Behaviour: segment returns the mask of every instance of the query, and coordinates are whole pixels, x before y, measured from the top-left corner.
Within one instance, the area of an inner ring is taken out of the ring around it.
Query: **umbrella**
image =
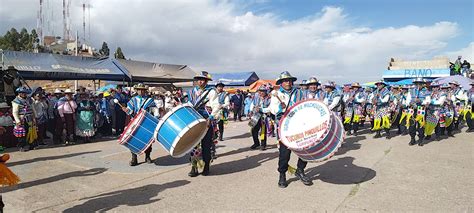
[[[113,84],[109,84],[107,85],[102,87],[97,90],[102,92],[107,91],[111,89],[116,89],[117,87],[117,85]]]
[[[459,75],[453,75],[455,76],[442,77],[434,79],[433,82],[436,82],[440,84],[448,83],[453,81],[457,81],[462,87],[463,89],[467,90],[471,87],[470,84],[472,81],[472,80],[466,77]]]

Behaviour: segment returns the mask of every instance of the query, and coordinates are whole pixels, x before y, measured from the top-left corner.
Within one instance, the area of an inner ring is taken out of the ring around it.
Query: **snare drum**
[[[207,122],[191,105],[185,104],[186,105],[181,105],[174,108],[164,115],[164,116],[160,121],[154,132],[154,137],[172,157],[181,157],[188,153],[200,142],[207,132]]]
[[[262,116],[262,114],[257,112],[258,113],[253,113],[253,114],[249,121],[248,125],[253,128],[254,127],[257,125],[260,120],[260,119]]]
[[[151,146],[154,141],[153,133],[155,129],[158,124],[158,119],[153,116],[149,113],[142,109],[129,123],[122,134],[119,139],[119,144],[123,145],[129,149],[132,153],[139,154],[143,154],[146,149]]]
[[[306,100],[296,104],[287,110],[280,121],[279,129],[278,129],[281,141],[285,145],[302,159],[306,161],[312,161],[316,162],[326,160],[333,156],[341,145],[344,139],[344,130],[342,122],[338,115],[331,111],[329,109],[324,103],[316,100]]]

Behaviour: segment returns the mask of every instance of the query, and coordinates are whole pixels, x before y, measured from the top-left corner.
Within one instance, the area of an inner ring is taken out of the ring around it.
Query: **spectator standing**
[[[95,105],[90,96],[88,93],[80,93],[79,96],[81,101],[78,103],[77,110],[78,113],[77,116],[76,135],[82,137],[85,143],[89,143],[90,142],[90,138],[94,136],[95,134],[95,124],[94,126],[95,120]]]
[[[66,136],[65,145],[75,144],[74,143],[74,134],[76,119],[76,115],[77,105],[75,101],[73,99],[73,93],[70,89],[66,89],[64,93],[65,97],[61,98],[58,103],[58,111],[62,121],[65,125],[66,129]]]
[[[44,136],[45,136],[48,119],[48,105],[42,93],[38,91],[36,92],[38,93],[34,93],[33,98],[33,102],[32,106],[34,111],[36,112],[35,114],[36,118],[36,122],[38,129],[38,140],[37,138],[38,145],[46,145],[44,142]]]
[[[58,144],[62,143],[62,138],[63,134],[64,124],[62,121],[60,114],[59,116],[58,105],[59,101],[63,96],[63,91],[56,89],[54,92],[53,96],[50,100],[50,105],[53,106],[49,108],[52,110],[52,120],[54,128],[53,131],[53,142],[54,144]]]
[[[234,114],[234,121],[238,121],[236,120],[242,121],[242,117],[241,119],[242,113],[242,109],[244,101],[243,96],[240,89],[237,89],[236,94],[232,96],[231,101],[232,107]]]
[[[13,129],[14,123],[12,114],[10,112],[10,108],[11,108],[6,102],[2,102],[1,104],[0,102],[0,128],[2,129],[3,133],[4,134],[0,134],[0,149],[2,148],[11,147],[15,145],[16,145],[16,139],[13,134]]]
[[[125,125],[126,121],[126,113],[122,110],[121,109],[120,105],[116,104],[114,104],[115,114],[115,125],[116,135],[121,135],[124,130]],[[125,105],[128,103],[128,99],[126,95],[123,91],[121,86],[119,85],[114,96],[114,99],[117,99],[120,104]]]

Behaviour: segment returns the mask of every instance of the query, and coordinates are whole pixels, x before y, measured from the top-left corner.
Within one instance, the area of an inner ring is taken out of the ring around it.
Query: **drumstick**
[[[274,89],[271,93],[272,96],[276,97],[279,101],[280,103],[284,103],[277,94],[277,91],[275,90]]]
[[[119,99],[114,99],[113,101],[114,103],[119,105],[119,106],[123,108],[124,106],[117,100]]]

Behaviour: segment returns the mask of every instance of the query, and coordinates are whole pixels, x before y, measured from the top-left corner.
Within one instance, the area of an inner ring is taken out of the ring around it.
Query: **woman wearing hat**
[[[351,91],[350,96],[348,100],[346,100],[346,106],[344,123],[345,129],[348,135],[350,135],[352,130],[354,135],[357,135],[357,132],[359,128],[359,125],[363,116],[363,104],[366,100],[366,97],[359,83],[353,83],[351,86]]]
[[[37,92],[39,93],[34,93],[32,106],[34,109],[36,116],[36,122],[38,129],[38,137],[37,141],[38,145],[46,145],[44,142],[44,137],[46,133],[46,129],[48,120],[48,104],[45,99],[45,98],[41,92]]]
[[[454,121],[455,109],[452,99],[453,94],[451,88],[451,86],[447,83],[445,83],[441,85],[441,92],[446,95],[446,99],[443,108],[441,117],[442,116],[444,119],[444,125],[441,126],[441,135],[445,135],[446,130],[449,137],[454,137],[453,132],[454,128],[453,121]]]
[[[270,102],[270,98],[268,95],[267,87],[265,85],[261,85],[258,90],[258,93],[253,100],[250,105],[250,110],[252,115],[260,114],[261,116],[256,125],[251,129],[251,133],[253,140],[254,144],[249,149],[255,149],[259,147],[262,151],[266,149],[267,136],[267,132],[266,130],[268,126],[270,117],[270,112],[269,108]],[[260,139],[259,137],[260,134]]]
[[[77,116],[76,135],[82,137],[85,143],[89,143],[90,142],[90,138],[94,136],[95,134],[95,125],[94,127],[96,109],[95,104],[91,99],[90,95],[88,93],[84,92],[79,94],[81,100],[78,104],[77,112]]]
[[[194,77],[195,87],[188,91],[189,101],[195,108],[204,118],[208,120],[208,129],[205,135],[198,146],[191,152],[191,171],[187,174],[191,177],[195,177],[199,175],[198,170],[198,163],[201,157],[204,162],[204,166],[203,170],[202,175],[205,176],[209,175],[210,169],[211,157],[211,149],[213,142],[215,121],[216,117],[217,117],[218,107],[214,104],[217,97],[217,91],[213,88],[207,88],[208,82],[212,80],[210,75],[207,71],[203,71]],[[195,155],[192,153],[201,153],[201,155]]]
[[[50,113],[52,120],[53,118],[52,125],[54,128],[54,130],[52,130],[53,136],[53,142],[54,144],[58,144],[62,143],[62,137],[64,125],[61,118],[59,114],[58,107],[59,100],[63,97],[63,91],[56,89],[53,94],[53,95],[50,99],[50,108],[51,112]]]
[[[298,79],[292,76],[288,71],[283,71],[280,75],[276,82],[281,88],[273,93],[272,94],[270,105],[270,111],[276,118],[276,123],[278,124],[281,117],[285,112],[288,108],[305,99],[305,95],[304,92],[294,87],[294,82]],[[288,163],[290,159],[291,152],[285,145],[280,142],[279,145],[279,154],[278,171],[280,175],[278,184],[280,188],[284,188],[288,186],[286,178],[286,173],[288,170]],[[306,185],[312,185],[312,181],[305,175],[304,170],[307,164],[308,163],[300,158],[298,160],[296,174],[295,172],[296,177],[302,181]],[[277,136],[278,141],[280,136]]]
[[[33,133],[30,131],[35,131],[35,129],[30,127],[34,126],[36,122],[36,116],[33,108],[31,105],[30,101],[27,97],[31,92],[31,90],[24,87],[19,87],[16,91],[18,95],[12,102],[12,109],[13,115],[15,122],[14,133],[18,140],[18,146],[20,147],[20,151],[27,151],[26,147],[29,143],[29,149],[33,149],[35,147],[32,140],[27,141],[27,136]]]
[[[141,83],[134,86],[134,90],[136,91],[137,95],[132,98],[128,102],[126,107],[122,105],[122,110],[126,113],[132,117],[136,116],[142,108],[152,114],[160,114],[155,112],[159,109],[157,109],[155,103],[153,99],[147,96],[148,87]],[[148,146],[150,147],[145,151],[145,161],[150,164],[153,163],[151,158],[152,146]],[[137,155],[131,152],[132,158],[130,162],[130,166],[134,166],[138,165]]]
[[[230,99],[228,93],[224,90],[224,86],[225,86],[223,82],[219,81],[216,85],[217,97],[215,100],[216,102],[215,104],[217,108],[219,108],[217,115],[219,135],[219,140],[223,142],[224,124],[225,123],[227,123],[230,104]]]
[[[373,103],[375,108],[374,119],[374,124],[372,130],[376,132],[374,138],[378,138],[382,137],[381,134],[381,130],[384,129],[386,133],[386,138],[390,140],[390,132],[389,132],[391,124],[390,119],[389,107],[390,95],[390,91],[386,87],[386,83],[382,80],[375,83],[377,87],[376,91],[374,91],[374,96]]]
[[[1,151],[5,148],[16,146],[17,144],[16,140],[13,134],[13,131],[14,123],[12,114],[10,112],[10,108],[11,108],[6,102],[2,102],[0,105],[0,151]]]
[[[75,138],[76,113],[77,109],[77,104],[74,100],[73,98],[73,94],[74,92],[70,89],[66,89],[64,93],[66,95],[58,101],[58,112],[61,118],[63,124],[65,124],[66,130],[66,134],[65,145],[67,145],[74,144]]]

